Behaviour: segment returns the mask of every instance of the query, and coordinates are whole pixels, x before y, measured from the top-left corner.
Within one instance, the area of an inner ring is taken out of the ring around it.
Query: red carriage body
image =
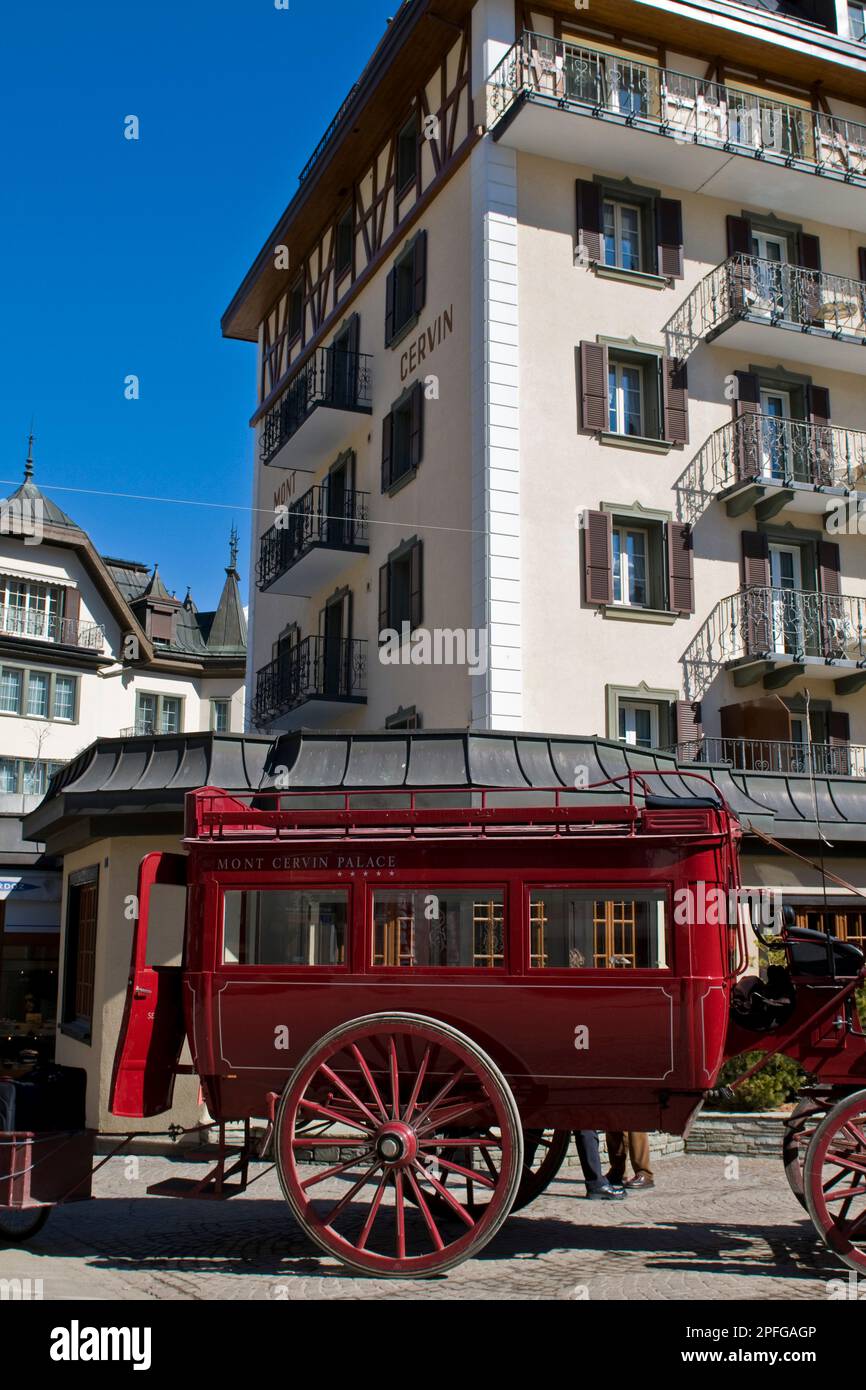
[[[312,1240],[354,1269],[405,1278],[442,1272],[483,1248],[512,1210],[532,1200],[557,1173],[572,1129],[655,1130],[684,1135],[728,1058],[747,1050],[793,1055],[814,1077],[785,1131],[788,1179],[828,1245],[855,1269],[866,1267],[866,1045],[854,998],[866,972],[857,948],[788,925],[768,938],[757,920],[756,934],[771,954],[761,976],[747,976],[748,946],[738,875],[739,824],[709,779],[682,772],[692,796],[652,795],[651,773],[633,772],[586,791],[445,788],[419,791],[261,792],[245,797],[208,787],[187,796],[185,854],[149,854],[141,864],[132,966],[112,1085],[112,1112],[135,1120],[168,1111],[185,1041],[215,1122],[243,1121],[246,1139],[229,1171],[224,1143],[214,1171],[199,1182],[159,1184],[162,1195],[228,1196],[246,1186],[252,1119],[267,1121],[259,1152],[273,1151],[285,1199]],[[168,884],[186,888],[183,964],[160,968],[147,962],[153,888]]]

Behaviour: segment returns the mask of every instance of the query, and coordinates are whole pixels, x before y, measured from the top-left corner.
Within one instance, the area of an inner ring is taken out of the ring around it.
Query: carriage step
[[[244,1151],[243,1146],[222,1148],[215,1144],[189,1148],[179,1151],[179,1157],[185,1162],[205,1162],[216,1163],[221,1157],[225,1159],[242,1155]]]
[[[221,1191],[217,1192],[214,1184],[203,1185],[200,1179],[171,1178],[148,1186],[146,1190],[148,1194],[169,1198],[184,1199],[225,1200],[244,1191],[244,1185],[236,1183],[224,1183]]]

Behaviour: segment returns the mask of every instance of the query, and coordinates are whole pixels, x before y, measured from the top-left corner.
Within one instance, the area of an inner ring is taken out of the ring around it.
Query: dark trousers
[[[578,1155],[587,1189],[592,1190],[605,1182],[600,1155],[598,1132],[593,1130],[574,1131],[574,1138]],[[542,1131],[527,1130],[524,1134],[524,1165],[531,1169],[535,1156]]]

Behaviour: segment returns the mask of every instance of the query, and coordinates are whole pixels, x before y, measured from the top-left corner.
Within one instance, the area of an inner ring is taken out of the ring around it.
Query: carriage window
[[[504,966],[503,893],[478,890],[427,889],[400,893],[392,891],[374,892],[373,965],[421,967],[494,967]]]
[[[536,889],[530,895],[531,964],[533,968],[633,968],[666,969],[665,898],[663,893],[619,893],[600,897],[598,890]]]
[[[224,963],[246,965],[332,966],[345,964],[347,909],[347,890],[320,890],[227,891],[224,896]]]

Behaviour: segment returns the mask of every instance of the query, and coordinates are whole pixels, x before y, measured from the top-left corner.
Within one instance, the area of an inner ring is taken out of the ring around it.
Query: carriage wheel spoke
[[[370,1136],[357,1137],[351,1136],[335,1138],[332,1134],[311,1136],[304,1134],[293,1136],[291,1143],[293,1148],[303,1149],[332,1148],[336,1147],[345,1148],[369,1148],[370,1142]]]
[[[415,1171],[433,1186],[438,1195],[444,1199],[450,1207],[470,1229],[474,1228],[475,1222],[470,1214],[452,1195],[439,1180],[434,1177],[429,1171],[416,1161],[413,1165]]]
[[[476,1112],[480,1107],[479,1102],[457,1102],[449,1108],[437,1114],[425,1124],[416,1126],[416,1132],[420,1135],[427,1134],[432,1130],[445,1128],[453,1124],[455,1120],[463,1118]]]
[[[391,1118],[395,1120],[399,1118],[400,1111],[399,1102],[399,1073],[396,1046],[393,1036],[390,1036],[388,1042],[389,1064],[392,1099],[392,1111]]]
[[[403,1176],[400,1169],[394,1169],[396,1230],[397,1257],[405,1260],[406,1254],[405,1203],[403,1191]]]
[[[472,1169],[439,1156],[438,1163],[440,1168],[466,1177],[470,1184],[477,1182],[480,1186],[493,1189],[497,1182]]]
[[[331,1177],[346,1171],[356,1166],[359,1161],[372,1156],[373,1151],[369,1149],[365,1152],[355,1155],[350,1159],[331,1167],[312,1177],[307,1179],[300,1184],[301,1188],[306,1191],[311,1187],[320,1183]]]
[[[856,1196],[866,1196],[866,1184],[862,1184],[855,1187],[849,1187],[831,1192],[825,1187],[825,1191],[828,1201],[838,1202],[843,1201],[851,1202]]]
[[[849,1155],[834,1154],[832,1152],[827,1155],[826,1162],[837,1166],[844,1170],[844,1171],[866,1175],[866,1155],[863,1159]]]
[[[387,1119],[387,1112],[372,1073],[364,1057],[356,1043],[351,1043],[351,1051],[369,1087],[383,1119]]]
[[[861,1127],[862,1121],[859,1116],[857,1121],[849,1121],[845,1127],[846,1132],[854,1138],[858,1146],[862,1151],[866,1152],[866,1133]]]
[[[403,1118],[405,1123],[410,1120],[415,1110],[429,1062],[432,1050],[430,1045],[428,1044],[418,1070],[410,1099]]]
[[[444,1083],[440,1090],[420,1114],[416,1123],[416,1129],[430,1128],[425,1123],[430,1115],[441,1103],[465,1073],[465,1068],[461,1063],[450,1078]]]
[[[382,1176],[371,1204],[369,1213],[356,1244],[357,1249],[364,1250],[380,1207],[388,1181],[388,1172],[382,1174]]]
[[[379,1120],[342,1079],[329,1065],[322,1065],[321,1071],[344,1095],[355,1108],[375,1126],[379,1125]]]
[[[303,1098],[298,1101],[298,1107],[339,1123],[349,1123],[353,1128],[363,1130],[368,1134],[372,1133],[370,1125],[364,1122],[354,1120],[344,1113]]]
[[[415,1198],[432,1240],[435,1248],[440,1251],[444,1250],[445,1246],[426,1201],[421,1191],[413,1172],[409,1168],[406,1172],[406,1178],[414,1194]]]
[[[418,1148],[425,1149],[452,1148],[467,1148],[467,1138],[463,1138],[429,1138],[419,1140]],[[471,1139],[471,1147],[483,1150],[492,1147],[501,1148],[501,1140],[480,1137]]]
[[[323,1218],[325,1226],[332,1226],[333,1222],[338,1218],[373,1174],[382,1166],[379,1159],[365,1172],[344,1196],[331,1210],[327,1216]]]

